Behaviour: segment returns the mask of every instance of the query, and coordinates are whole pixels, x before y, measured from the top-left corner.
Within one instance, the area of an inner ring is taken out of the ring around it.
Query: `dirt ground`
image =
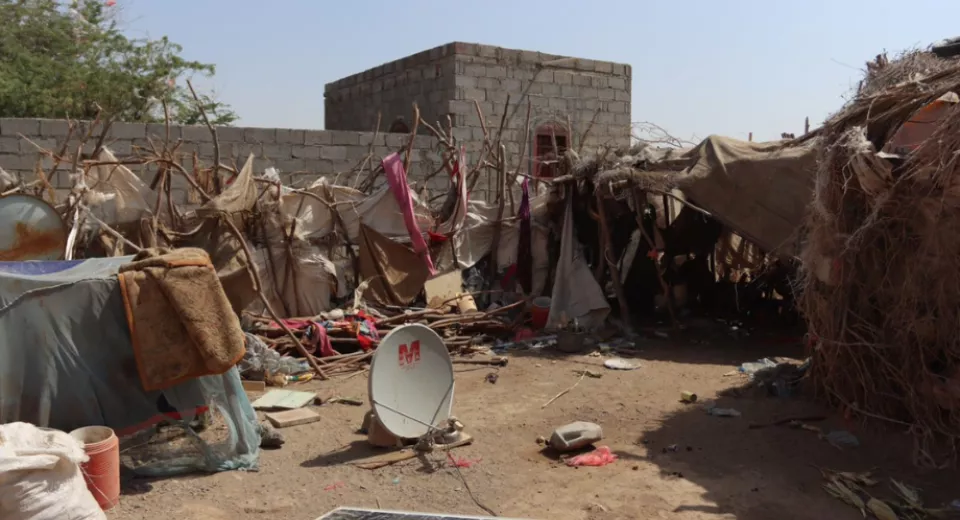
[[[910,466],[911,439],[904,433],[850,423],[803,398],[782,399],[757,396],[719,399],[719,405],[742,411],[740,419],[708,416],[700,406],[679,403],[680,390],[696,391],[703,401],[745,381],[739,376],[723,376],[743,362],[776,355],[802,357],[799,346],[762,344],[725,346],[676,344],[647,340],[638,342],[640,370],[614,371],[603,368],[601,357],[582,356],[562,357],[545,353],[514,352],[494,385],[484,380],[490,369],[458,365],[454,411],[475,438],[474,444],[454,450],[457,456],[478,462],[460,470],[465,482],[440,454],[431,455],[432,469],[416,459],[377,470],[360,469],[343,462],[377,453],[357,431],[366,408],[335,404],[312,408],[322,415],[322,421],[282,430],[287,442],[280,450],[262,451],[260,472],[236,472],[137,482],[125,489],[120,505],[108,514],[113,519],[145,519],[212,520],[273,518],[312,520],[339,506],[485,515],[469,496],[467,484],[478,500],[503,517],[558,520],[671,519],[860,519],[861,513],[824,492],[818,466],[847,471],[875,470],[884,481],[877,488],[888,494],[888,476],[920,488],[928,505],[935,506],[960,498],[959,472],[920,472]],[[548,436],[555,427],[576,420],[594,421],[604,427],[604,442],[620,457],[614,464],[597,468],[570,468],[543,453],[535,441],[538,435]],[[853,430],[862,446],[842,451],[818,439],[815,433],[780,426],[748,430],[748,423],[765,423],[790,416],[828,415],[821,427]],[[322,396],[367,396],[365,375],[344,381],[310,382],[292,388],[317,390]],[[575,389],[544,408],[543,403],[577,381],[580,368],[603,373],[602,379],[586,377]],[[676,443],[676,452],[664,450]]]

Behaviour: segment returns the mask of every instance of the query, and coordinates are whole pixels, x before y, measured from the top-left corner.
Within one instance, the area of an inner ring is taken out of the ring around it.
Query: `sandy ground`
[[[860,513],[824,492],[818,466],[855,472],[876,468],[879,477],[894,477],[922,489],[928,504],[938,505],[960,497],[959,472],[924,473],[911,468],[909,460],[910,439],[903,433],[849,423],[807,400],[764,397],[721,398],[719,403],[742,411],[742,418],[709,417],[700,407],[679,403],[680,390],[692,390],[704,399],[744,382],[740,377],[723,377],[736,365],[768,355],[802,356],[798,348],[764,345],[706,346],[640,342],[640,370],[625,372],[603,369],[602,358],[586,356],[563,357],[516,351],[494,385],[484,381],[490,370],[458,365],[455,412],[476,440],[472,445],[455,450],[456,456],[479,461],[461,471],[465,481],[438,455],[431,455],[432,468],[416,459],[377,470],[358,469],[343,462],[377,453],[356,432],[366,409],[340,404],[312,407],[323,416],[321,422],[283,429],[287,442],[281,449],[262,452],[260,472],[236,472],[136,482],[126,488],[120,505],[108,514],[113,519],[146,519],[211,520],[275,518],[310,520],[338,506],[484,515],[468,494],[467,484],[481,502],[503,517],[561,520],[666,519],[859,519]],[[535,441],[538,435],[548,436],[555,427],[576,420],[595,421],[604,427],[605,443],[620,456],[616,463],[600,468],[571,468],[542,453]],[[861,439],[861,447],[841,451],[818,439],[815,433],[783,427],[748,429],[748,423],[819,414],[830,415],[823,427],[851,429]],[[310,382],[293,388],[317,390],[321,395],[366,396],[365,375],[344,381]],[[578,380],[574,370],[585,368],[604,373],[602,379],[586,378],[572,391],[543,409],[543,403]],[[664,450],[675,443],[677,452]]]

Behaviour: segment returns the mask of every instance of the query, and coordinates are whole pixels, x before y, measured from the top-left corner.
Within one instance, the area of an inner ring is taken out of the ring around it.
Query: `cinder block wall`
[[[412,105],[416,101],[423,119],[431,123],[440,120],[445,124],[449,101],[455,97],[453,45],[444,45],[398,60],[381,65],[325,85],[325,129],[332,130],[372,131],[376,127],[378,111],[381,115],[380,132],[387,132],[398,117],[402,117],[405,123],[412,129],[414,115]],[[419,133],[426,134],[427,130],[421,127]]]
[[[578,145],[581,137],[590,128],[584,148],[600,146],[630,146],[632,67],[623,64],[467,43],[454,43],[456,98],[450,102],[450,112],[456,115],[456,136],[467,143],[468,149],[476,150],[484,134],[474,101],[479,102],[488,131],[493,132],[499,127],[509,95],[510,100],[503,139],[509,154],[519,154],[522,145],[528,102],[531,108],[530,134],[542,125],[556,122],[565,128],[569,122],[574,134],[572,145]],[[527,137],[526,157],[533,157],[533,135]]]
[[[388,63],[326,85],[325,92],[326,128],[337,130],[370,130],[375,123],[378,111],[382,114],[381,129],[387,129],[397,116],[403,116],[406,123],[412,124],[411,103],[417,101],[425,120],[432,124],[438,120],[445,124],[448,114],[454,123],[456,136],[473,155],[479,151],[484,134],[474,101],[479,103],[489,132],[494,133],[499,126],[509,94],[510,102],[502,141],[510,155],[518,161],[523,143],[527,143],[524,165],[511,165],[531,172],[533,166],[534,138],[537,128],[548,123],[571,124],[574,135],[572,145],[579,145],[581,136],[590,128],[585,147],[594,149],[598,146],[630,146],[632,67],[623,64],[467,43],[455,42]],[[528,102],[531,107],[530,131],[526,139],[523,133]]]
[[[254,170],[257,175],[270,166],[279,169],[284,183],[300,187],[308,185],[321,176],[327,176],[332,181],[338,174],[352,171],[367,154],[372,143],[375,157],[381,158],[405,147],[410,136],[401,134],[378,134],[370,132],[261,128],[219,127],[217,131],[221,152],[221,162],[240,167],[251,152],[255,157]],[[58,154],[68,137],[67,121],[40,119],[0,119],[0,167],[11,173],[20,175],[25,181],[33,180],[35,165],[39,159],[48,170],[53,160],[37,152],[37,145]],[[112,126],[105,143],[119,158],[131,155],[136,147],[150,148],[149,137],[159,144],[165,139],[166,129],[163,124],[117,123]],[[213,138],[206,126],[185,126],[171,125],[170,130],[171,143],[181,138],[182,165],[190,172],[193,167],[193,153],[197,153],[200,163],[208,167],[213,163]],[[411,162],[410,181],[417,181],[440,166],[435,152],[436,140],[428,136],[417,136],[414,145],[415,151]],[[55,188],[66,191],[71,185],[68,167],[61,166],[52,181]],[[188,183],[177,175],[173,186],[179,201],[186,201]],[[132,169],[148,182],[153,179],[153,170],[137,166]],[[69,148],[73,154],[79,144],[81,132],[76,131]],[[340,184],[352,184],[354,180],[350,175],[340,175]],[[86,147],[86,153],[91,153],[96,140],[91,138]]]

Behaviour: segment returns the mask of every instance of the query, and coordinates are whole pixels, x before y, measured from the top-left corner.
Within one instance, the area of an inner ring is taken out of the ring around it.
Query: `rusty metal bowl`
[[[14,194],[0,198],[0,262],[18,262],[34,260],[58,260],[63,258],[67,241],[68,231],[66,224],[54,208],[44,200],[36,197],[20,194]]]

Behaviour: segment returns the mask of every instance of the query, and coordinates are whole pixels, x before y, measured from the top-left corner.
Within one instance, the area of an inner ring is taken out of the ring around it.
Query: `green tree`
[[[195,74],[212,76],[216,70],[213,65],[183,59],[180,55],[182,48],[165,37],[157,40],[129,38],[121,32],[116,21],[114,1],[74,0],[68,3],[56,0],[0,0],[0,117],[29,117],[93,119],[102,108],[104,116],[127,122],[159,122],[164,120],[162,101],[166,101],[172,122],[190,124],[201,123],[200,113],[184,80]],[[215,100],[210,94],[198,94],[212,124],[229,125],[239,117],[228,106]]]

